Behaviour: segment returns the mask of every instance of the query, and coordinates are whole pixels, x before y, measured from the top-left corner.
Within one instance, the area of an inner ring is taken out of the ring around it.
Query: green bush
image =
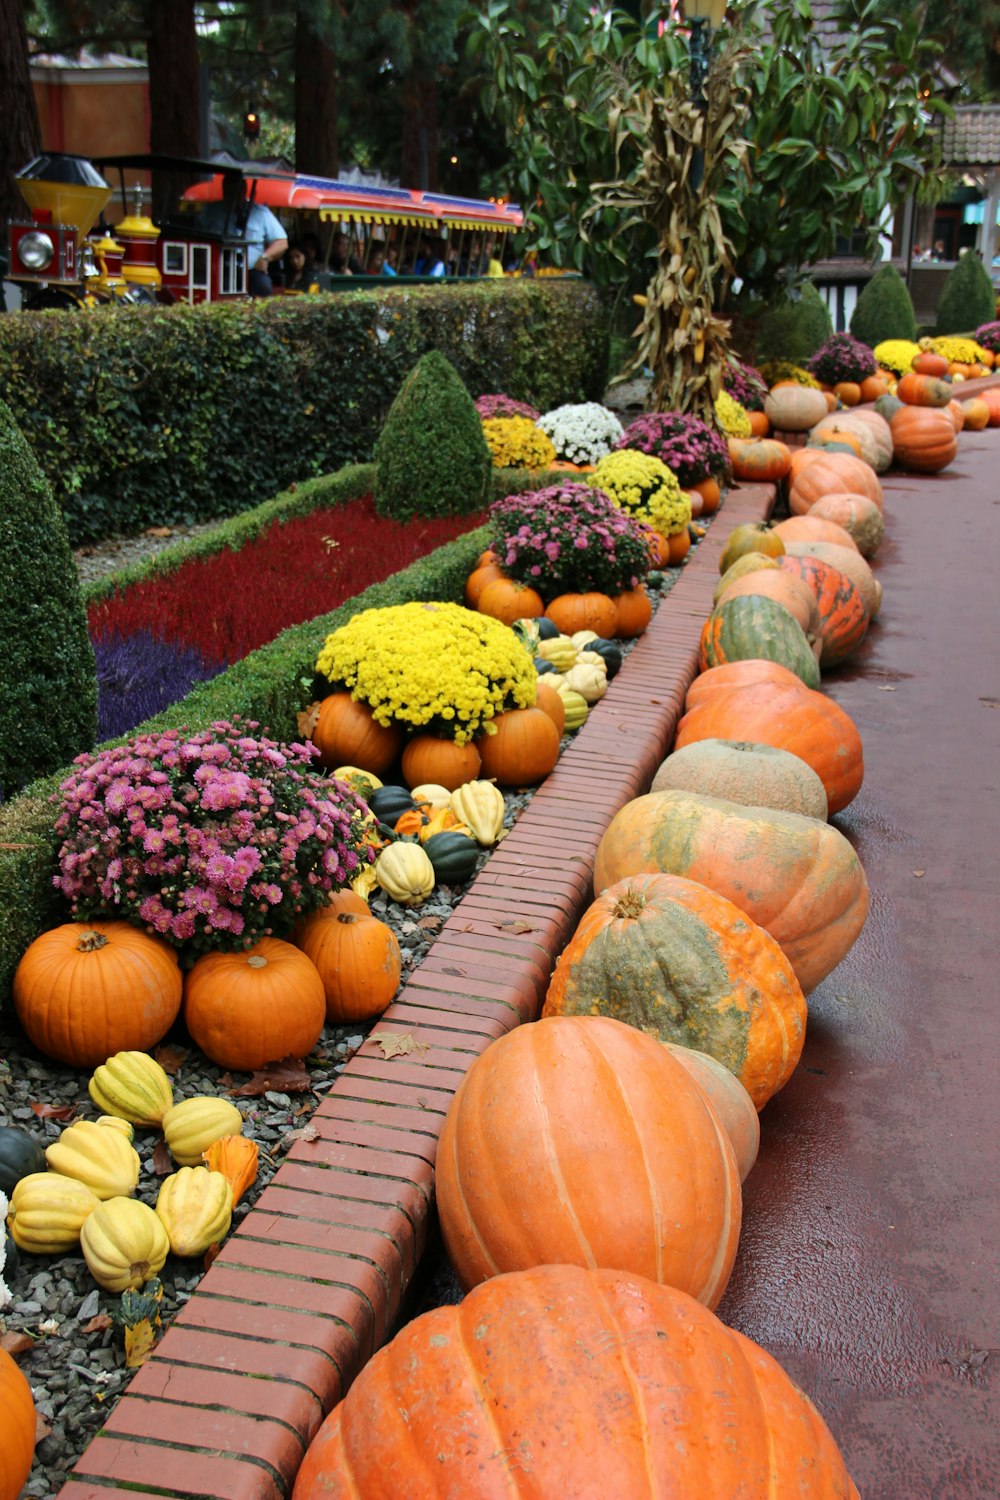
[[[850,333],[871,348],[886,340],[907,340],[915,343],[917,337],[917,326],[913,305],[907,285],[897,270],[892,265],[884,265],[861,291],[850,322]]]
[[[994,320],[996,299],[990,276],[980,258],[972,251],[966,251],[945,280],[937,313],[936,333],[940,336],[961,333],[970,334],[981,325]]]
[[[95,309],[82,318],[48,312],[0,318],[0,387],[63,510],[73,544],[158,524],[189,523],[252,507],[292,483],[333,472],[349,462],[368,461],[395,394],[420,355],[435,348],[449,359],[472,396],[500,390],[545,410],[562,403],[602,398],[607,376],[608,328],[604,304],[595,289],[582,281],[547,279],[354,291],[312,297],[267,299],[231,305]]]
[[[783,299],[767,308],[758,320],[756,328],[756,363],[773,360],[784,360],[803,366],[834,331],[827,306],[813,284],[807,281],[801,288],[801,297],[797,300]]]
[[[376,470],[375,503],[378,514],[404,521],[416,515],[449,516],[473,513],[482,509],[491,479],[492,459],[473,400],[450,363],[437,349],[421,357],[401,386],[375,446]]]
[[[92,745],[96,732],[96,669],[77,574],[63,519],[51,491],[7,405],[0,401],[0,795],[9,796]]]

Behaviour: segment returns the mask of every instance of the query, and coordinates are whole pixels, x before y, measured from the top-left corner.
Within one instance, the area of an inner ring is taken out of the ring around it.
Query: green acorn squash
[[[431,836],[423,846],[433,866],[436,882],[448,885],[459,885],[471,878],[476,869],[480,851],[477,842],[465,834],[449,831],[442,831]]]
[[[608,680],[612,679],[621,668],[623,658],[620,646],[617,642],[599,637],[595,637],[587,643],[586,650],[598,654],[604,660]]]
[[[820,684],[819,667],[812,646],[798,622],[784,606],[765,596],[748,595],[723,599],[703,626],[701,641],[700,662],[702,671],[734,661],[753,659],[766,659],[778,663],[794,672],[808,688],[817,689]]]
[[[393,785],[385,785],[375,790],[367,800],[369,807],[379,821],[387,824],[392,828],[404,812],[415,809],[415,803],[409,791],[405,788]]]
[[[39,1140],[26,1131],[14,1126],[0,1126],[0,1190],[9,1198],[18,1182],[25,1176],[48,1170],[44,1148]]]
[[[547,617],[543,616],[538,618],[534,621],[538,629],[538,635],[540,640],[553,639],[561,633],[559,629],[552,620]]]

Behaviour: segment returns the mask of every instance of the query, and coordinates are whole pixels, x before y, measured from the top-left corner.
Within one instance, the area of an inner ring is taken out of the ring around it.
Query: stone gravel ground
[[[31,1385],[44,1429],[25,1496],[54,1496],[128,1382],[121,1328],[112,1321],[119,1298],[96,1287],[80,1253],[49,1257],[21,1256],[19,1269],[7,1278],[14,1300],[0,1315],[0,1340],[26,1336],[31,1341],[16,1356]],[[307,1092],[269,1090],[259,1097],[235,1099],[244,1116],[244,1132],[261,1146],[258,1181],[234,1213],[234,1226],[242,1220],[279,1165],[290,1133],[306,1126],[310,1112],[363,1041],[367,1027],[328,1027],[307,1062],[309,1085]],[[33,1050],[19,1031],[0,1030],[0,1122],[23,1126],[48,1145],[67,1123],[38,1113],[34,1106],[77,1106],[76,1118],[95,1118],[97,1113],[86,1091],[87,1076],[52,1062]],[[376,891],[371,904],[374,913],[394,928],[403,953],[403,982],[425,957],[438,931],[460,900],[464,889],[440,886],[419,908],[403,908]],[[198,1094],[227,1095],[246,1081],[246,1075],[230,1076],[204,1058],[179,1025],[164,1041],[177,1101]],[[169,1257],[163,1271],[162,1321],[165,1326],[193,1291],[205,1269],[204,1263]],[[441,1256],[426,1273],[415,1311],[461,1297],[448,1265]],[[134,1142],[142,1163],[137,1196],[154,1205],[160,1180],[153,1154],[159,1138],[155,1132],[137,1130]],[[509,828],[532,795],[530,789],[507,792],[505,823]],[[680,574],[673,569],[663,575],[662,590],[650,589],[655,607]],[[136,548],[177,539],[132,538]],[[104,549],[94,548],[84,562],[92,562]],[[146,553],[136,549],[127,556],[129,562]],[[113,567],[126,560],[119,550]]]

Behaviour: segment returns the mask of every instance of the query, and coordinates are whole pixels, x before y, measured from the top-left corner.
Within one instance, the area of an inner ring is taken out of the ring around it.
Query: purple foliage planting
[[[976,329],[974,336],[976,342],[981,347],[995,354],[1000,354],[1000,321],[994,321],[985,324]]]
[[[638,418],[632,422],[615,445],[617,449],[635,449],[659,458],[676,476],[681,486],[686,489],[711,477],[722,479],[729,473],[729,454],[726,440],[703,421],[692,415],[676,413],[653,413]]]
[[[530,405],[503,394],[485,394],[477,398],[474,404],[482,421],[499,418],[524,417],[532,421],[538,421],[540,413]]]
[[[195,683],[209,680],[224,669],[224,664],[208,664],[197,649],[172,644],[145,630],[127,636],[118,634],[94,640],[98,687],[98,741],[115,738],[128,734],[135,726],[185,697]]]
[[[748,411],[763,411],[765,398],[768,390],[767,384],[763,377],[755,367],[739,361],[732,361],[725,365],[723,371],[723,385],[726,392]]]
[[[819,381],[831,386],[844,382],[857,383],[876,373],[877,363],[872,349],[848,333],[835,334],[825,341],[808,362],[808,370]]]

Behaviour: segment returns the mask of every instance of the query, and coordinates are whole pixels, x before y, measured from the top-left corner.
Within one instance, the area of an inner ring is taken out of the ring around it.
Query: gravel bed
[[[187,526],[153,527],[137,535],[112,537],[99,543],[87,544],[74,550],[73,554],[81,584],[93,583],[106,575],[147,559],[165,548],[215,530],[225,517],[216,520]]]
[[[33,1389],[38,1412],[47,1430],[36,1447],[36,1459],[24,1496],[54,1496],[129,1381],[121,1330],[112,1320],[120,1299],[96,1286],[80,1253],[49,1257],[21,1256],[19,1269],[7,1277],[14,1300],[0,1315],[0,1338],[26,1334],[32,1342],[16,1355]],[[307,1061],[308,1089],[294,1092],[275,1087],[256,1097],[235,1098],[245,1119],[244,1132],[261,1146],[258,1181],[234,1212],[234,1227],[243,1219],[279,1165],[291,1132],[303,1129],[312,1110],[365,1039],[368,1026],[328,1027]],[[33,1050],[21,1032],[0,1028],[0,1123],[20,1125],[49,1145],[68,1121],[39,1115],[33,1106],[76,1106],[75,1119],[94,1119],[97,1113],[86,1091],[87,1075],[51,1062]],[[439,886],[418,908],[402,908],[378,890],[371,899],[373,913],[391,925],[401,945],[404,980],[425,958],[438,932],[467,888]],[[176,1101],[198,1094],[227,1095],[247,1082],[247,1075],[230,1075],[203,1057],[179,1023],[157,1050],[172,1075]],[[203,1262],[169,1258],[162,1272],[161,1321],[165,1327],[196,1287],[205,1269]],[[410,1314],[462,1296],[442,1254],[428,1269]],[[137,1131],[134,1143],[142,1161],[137,1196],[154,1205],[160,1180],[154,1160],[157,1132]],[[510,828],[531,797],[531,789],[506,793],[505,825]],[[655,608],[679,576],[678,569],[662,574],[662,587],[650,589]]]

